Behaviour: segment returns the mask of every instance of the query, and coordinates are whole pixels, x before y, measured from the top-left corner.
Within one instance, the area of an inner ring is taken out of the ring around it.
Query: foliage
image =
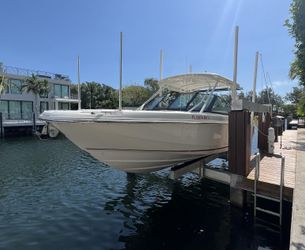
[[[4,75],[0,77],[0,96],[3,92],[4,94],[4,91],[8,88],[8,84],[7,79],[4,78]]]
[[[283,105],[284,103],[283,98],[279,95],[274,92],[271,88],[267,88],[262,90],[257,94],[256,98],[256,102],[262,104],[270,104],[275,105],[279,107]],[[245,93],[241,92],[239,95],[239,97],[245,99],[249,101],[252,101],[252,91],[250,91]]]
[[[250,92],[247,92],[243,93],[245,92],[240,92],[238,96],[240,99],[244,99],[248,101],[252,101],[252,91],[248,91]]]
[[[38,96],[46,96],[49,92],[49,85],[47,80],[45,79],[42,80],[33,74],[32,75],[32,76],[26,79],[25,82],[21,87],[21,91],[25,91],[28,93],[32,93],[35,97],[35,106],[34,104],[35,109],[35,113],[39,114],[38,109]]]
[[[86,82],[81,84],[81,96],[82,108],[96,109],[105,108],[118,108],[118,91],[109,86],[95,82]],[[155,92],[159,89],[158,81],[152,78],[148,78],[150,79],[145,79],[144,84],[145,87],[138,85],[131,85],[127,86],[122,89],[122,101],[123,107],[139,107],[144,102]],[[77,97],[78,91],[77,85],[71,85],[71,94]]]
[[[273,108],[276,112],[277,111],[284,106],[284,102],[282,97],[274,92],[271,88],[267,88],[262,90],[257,94],[256,98],[256,102],[262,104],[272,104]],[[250,91],[245,93],[241,92],[239,95],[239,98],[246,99],[246,100],[251,102],[252,100],[252,91]]]
[[[118,99],[116,90],[106,85],[95,82],[86,82],[81,84],[81,102],[82,108],[92,109],[111,108],[117,108],[118,104]],[[74,85],[75,86],[73,90],[73,94],[77,94],[77,87],[78,86]]]
[[[294,108],[293,116],[295,117],[299,115],[300,116],[304,116],[305,114],[305,109],[304,105],[305,101],[305,94],[304,87],[302,86],[298,87],[293,87],[293,88],[292,92],[288,93],[285,98],[285,99],[293,104]]]
[[[123,106],[130,107],[138,107],[144,103],[151,95],[151,90],[142,86],[134,85],[129,85],[131,86],[124,87],[122,90],[122,97]]]
[[[285,21],[285,25],[288,29],[289,33],[295,40],[295,52],[294,50],[295,58],[291,64],[290,71],[290,76],[292,79],[299,78],[300,84],[305,86],[305,0],[292,0],[290,7],[290,11],[291,17]]]
[[[294,104],[285,104],[282,106],[283,112],[283,116],[287,117],[288,116],[292,116],[293,118],[297,118],[297,106]]]
[[[150,94],[152,94],[159,90],[158,80],[157,80],[153,78],[148,78],[144,80],[144,86],[149,90]]]
[[[70,91],[71,95],[76,96],[78,95],[78,85],[74,84],[73,83],[70,87]]]
[[[33,74],[32,75],[32,76],[26,79],[24,86],[23,84],[21,88],[22,92],[23,90],[27,92],[28,93],[32,93],[36,96],[40,95],[44,95],[49,92],[49,88],[48,81],[45,79],[42,80]]]
[[[284,105],[284,102],[282,97],[274,92],[271,88],[266,88],[264,89],[258,93],[257,98],[257,103],[264,104],[272,104],[273,108],[274,106],[276,111],[281,107]]]
[[[304,87],[293,87],[293,88],[292,92],[287,93],[285,97],[286,100],[294,104],[297,104],[300,99],[304,93]]]
[[[299,101],[297,105],[297,115],[300,116],[304,117],[305,115],[305,94],[303,94]]]

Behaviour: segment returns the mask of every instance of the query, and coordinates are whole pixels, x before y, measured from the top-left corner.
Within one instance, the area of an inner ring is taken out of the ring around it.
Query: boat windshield
[[[174,91],[170,91],[163,94],[164,95],[159,95],[157,96],[145,105],[143,109],[146,110],[165,110],[188,111],[192,111],[196,112],[200,111],[200,110],[205,103],[205,102],[208,98],[208,94],[206,91],[189,93],[179,93]]]
[[[212,94],[210,90],[205,90],[191,93],[181,93],[173,91],[165,91],[161,94],[156,95],[153,99],[146,103],[142,109],[147,110],[167,110],[180,111],[199,112],[202,110],[205,112],[209,112],[221,114],[226,114],[230,111],[231,105],[231,96],[229,90],[218,90],[213,92]]]

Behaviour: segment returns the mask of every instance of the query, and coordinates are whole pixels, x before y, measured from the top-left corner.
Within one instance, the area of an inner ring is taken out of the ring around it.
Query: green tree
[[[297,116],[297,106],[294,104],[284,104],[282,107],[283,111],[283,115],[286,117],[288,116],[292,116],[294,118],[298,117]]]
[[[99,84],[95,82],[86,82],[81,84],[81,98],[82,108],[86,108],[93,109],[97,108],[96,105],[98,93],[100,90],[100,84]]]
[[[8,87],[8,85],[7,78],[6,80],[3,74],[0,78],[0,98],[1,96],[5,91]]]
[[[264,89],[258,93],[257,98],[257,102],[261,104],[272,104],[272,106],[276,108],[276,111],[285,104],[282,97],[274,92],[272,88],[266,88]]]
[[[286,95],[285,99],[290,102],[291,102],[291,107],[292,105],[294,108],[293,110],[292,107],[290,111],[294,111],[293,114],[294,117],[300,116],[304,116],[305,112],[304,104],[305,102],[305,94],[304,87],[302,86],[298,87],[293,87],[293,90]]]
[[[78,85],[74,84],[73,83],[70,87],[70,91],[71,95],[75,97],[76,96],[78,95]]]
[[[298,78],[301,85],[305,86],[305,0],[292,0],[290,7],[290,15],[291,13],[290,19],[285,20],[285,25],[288,29],[289,33],[295,40],[295,50],[294,52],[295,56],[294,60],[291,64],[290,71],[290,77],[293,79]]]
[[[250,92],[247,92],[243,93],[245,92],[240,92],[238,95],[238,96],[240,99],[244,99],[251,102],[252,100],[252,91],[248,91]]]
[[[112,88],[106,85],[95,82],[86,82],[81,84],[81,102],[82,108],[96,109],[107,108],[116,108],[118,105],[118,95],[115,89]]]
[[[44,96],[49,93],[49,88],[48,81],[45,79],[42,80],[33,74],[32,75],[32,76],[26,79],[24,84],[21,87],[21,91],[24,91],[28,93],[32,93],[34,95],[35,99],[34,107],[35,109],[35,113],[38,114],[39,107],[38,106],[38,96]]]
[[[296,108],[297,110],[297,112],[296,112],[298,116],[300,116],[304,117],[305,115],[305,94],[303,94],[298,103]]]
[[[286,94],[285,99],[290,102],[294,104],[297,104],[301,98],[304,94],[304,87],[293,87],[292,91]]]
[[[144,103],[151,95],[151,93],[149,89],[142,86],[136,85],[129,85],[131,86],[124,87],[122,91],[123,101],[123,106],[132,107],[138,107]]]
[[[144,80],[144,86],[148,89],[151,94],[152,94],[159,90],[158,80],[157,80],[153,78],[148,78]]]

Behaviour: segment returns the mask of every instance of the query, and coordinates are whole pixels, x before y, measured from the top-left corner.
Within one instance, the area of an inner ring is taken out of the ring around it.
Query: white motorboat
[[[228,112],[230,108],[228,92],[233,85],[232,81],[216,74],[206,73],[204,74],[187,74],[170,77],[159,82],[160,90],[156,93],[137,110],[90,110],[68,111],[45,111],[40,117],[62,132],[68,139],[100,161],[123,171],[137,173],[144,173],[156,171],[172,165],[205,156],[228,151]]]

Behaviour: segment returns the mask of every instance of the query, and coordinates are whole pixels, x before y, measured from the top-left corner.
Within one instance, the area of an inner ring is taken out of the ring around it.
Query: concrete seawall
[[[292,250],[305,250],[305,129],[298,129],[297,149],[296,172],[295,185],[293,199],[293,207],[291,225],[290,248]]]

